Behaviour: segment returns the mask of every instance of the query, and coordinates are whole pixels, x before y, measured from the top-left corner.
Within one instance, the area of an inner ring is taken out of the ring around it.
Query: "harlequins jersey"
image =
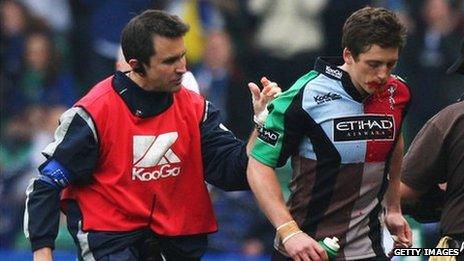
[[[290,185],[291,194],[287,203],[291,213],[301,229],[317,240],[334,236],[339,237],[341,246],[340,259],[358,259],[380,255],[384,253],[381,242],[381,221],[382,209],[381,202],[387,186],[387,163],[396,140],[399,135],[406,108],[411,97],[407,85],[394,75],[389,78],[386,87],[382,92],[363,99],[352,83],[349,75],[334,65],[319,58],[314,70],[300,78],[289,90],[285,92],[270,105],[270,114],[252,152],[252,156],[262,163],[271,167],[283,166],[290,155],[292,159],[293,175]]]

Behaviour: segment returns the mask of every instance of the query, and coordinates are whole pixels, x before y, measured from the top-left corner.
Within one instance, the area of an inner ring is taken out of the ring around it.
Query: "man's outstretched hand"
[[[248,83],[248,86],[252,95],[252,100],[254,112],[255,117],[263,124],[267,116],[267,111],[266,107],[270,101],[271,101],[281,93],[281,89],[276,83],[271,81],[265,77],[261,77],[261,83],[263,87],[261,91],[258,85],[252,82]]]

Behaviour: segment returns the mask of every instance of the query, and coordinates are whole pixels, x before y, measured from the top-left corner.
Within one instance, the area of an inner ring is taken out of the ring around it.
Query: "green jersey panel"
[[[298,79],[291,87],[291,88],[284,92],[268,106],[269,114],[263,127],[258,130],[259,134],[255,144],[251,153],[251,156],[261,163],[273,168],[283,166],[290,155],[282,155],[282,150],[284,142],[288,137],[288,124],[285,119],[289,111],[290,106],[295,102],[299,102],[295,98],[302,89],[306,86],[308,82],[317,77],[319,73],[315,71],[311,71]]]

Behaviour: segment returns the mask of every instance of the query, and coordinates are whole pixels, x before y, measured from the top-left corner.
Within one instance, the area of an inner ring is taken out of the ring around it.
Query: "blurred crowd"
[[[201,94],[220,108],[226,125],[240,138],[246,139],[252,128],[252,108],[246,82],[256,81],[264,75],[276,82],[285,90],[300,76],[311,69],[317,55],[334,56],[341,54],[341,29],[346,18],[354,11],[366,5],[382,6],[397,12],[408,28],[408,41],[395,72],[410,84],[413,99],[405,128],[406,143],[410,142],[425,121],[445,106],[455,101],[464,90],[464,79],[460,76],[445,76],[446,69],[456,58],[464,30],[464,5],[462,0],[292,0],[288,1],[274,0],[130,0],[1,0],[0,5],[1,28],[0,51],[0,127],[0,248],[12,249],[19,248],[24,241],[22,233],[22,219],[26,185],[44,159],[39,152],[52,140],[60,115],[94,84],[114,72],[119,47],[120,33],[124,25],[135,15],[148,8],[163,9],[178,15],[192,27],[186,37],[188,67],[198,82]],[[225,193],[212,188],[211,192],[219,224],[219,231],[210,238],[210,252],[231,252],[256,255],[270,252],[274,230],[259,211],[250,192]],[[283,175],[288,175],[288,171],[282,170]]]

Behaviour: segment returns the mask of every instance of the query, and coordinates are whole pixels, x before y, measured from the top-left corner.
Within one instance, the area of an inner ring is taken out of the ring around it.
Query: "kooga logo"
[[[360,116],[346,117],[334,119],[334,141],[343,141],[366,140],[393,140],[395,136],[395,130],[394,119],[392,115],[364,115]]]
[[[132,180],[148,181],[162,179],[160,178],[174,177],[180,174],[181,169],[178,163],[181,162],[178,156],[172,151],[171,147],[178,138],[178,132],[171,132],[156,136],[142,135],[137,135],[133,137],[133,159]]]
[[[330,92],[326,93],[328,94],[322,95],[317,95],[313,97],[315,101],[318,105],[323,103],[335,100],[341,99],[341,96],[338,94]]]
[[[331,66],[326,66],[325,71],[325,73],[334,77],[338,79],[341,79],[343,75],[342,71],[339,69],[329,67]]]

